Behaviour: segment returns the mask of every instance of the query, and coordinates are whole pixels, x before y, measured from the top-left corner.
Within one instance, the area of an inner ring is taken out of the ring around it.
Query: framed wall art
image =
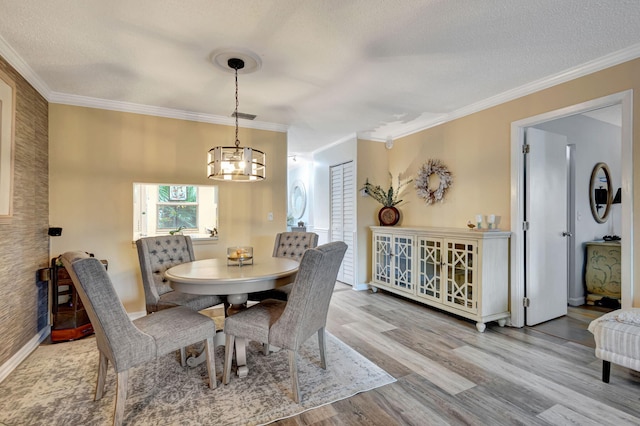
[[[16,88],[15,83],[7,74],[0,70],[0,223],[4,223],[9,222],[13,215],[13,187],[14,153],[15,114],[16,94]]]

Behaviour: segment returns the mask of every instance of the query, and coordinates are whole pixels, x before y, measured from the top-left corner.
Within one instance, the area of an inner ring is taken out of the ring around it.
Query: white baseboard
[[[36,335],[4,364],[0,368],[0,383],[25,360],[38,346],[38,345],[48,337],[50,333],[50,326],[45,327]]]
[[[358,291],[365,291],[370,289],[370,286],[366,283],[358,283],[360,284],[353,285],[352,288],[353,290]]]
[[[26,359],[50,334],[51,328],[52,327],[48,326],[44,328],[25,345],[5,363],[0,368],[0,383]],[[146,311],[140,311],[138,312],[129,313],[128,316],[133,320],[141,317],[146,316]]]
[[[576,298],[569,298],[568,301],[568,305],[571,306],[580,306],[586,304],[586,297],[580,297]]]

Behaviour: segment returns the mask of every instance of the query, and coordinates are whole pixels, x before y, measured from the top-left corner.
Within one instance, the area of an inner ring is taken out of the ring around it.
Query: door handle
[[[563,231],[562,234],[563,237],[571,237],[572,235],[572,233],[570,232]]]

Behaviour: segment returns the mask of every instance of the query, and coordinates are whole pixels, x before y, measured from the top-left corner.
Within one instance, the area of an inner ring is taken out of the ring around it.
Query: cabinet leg
[[[378,292],[378,288],[376,287],[371,287],[371,289],[372,293],[376,293]]]
[[[484,332],[486,328],[486,324],[480,322],[476,323],[476,325],[477,330],[481,333]]]
[[[502,327],[504,327],[506,323],[506,318],[502,318],[497,321],[499,326]]]

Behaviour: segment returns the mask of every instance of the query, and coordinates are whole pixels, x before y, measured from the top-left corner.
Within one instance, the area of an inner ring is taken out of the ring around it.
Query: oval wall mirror
[[[290,212],[294,219],[299,219],[303,216],[306,206],[306,192],[304,184],[300,180],[296,180],[293,184],[291,188],[290,195]]]
[[[589,189],[590,204],[592,213],[594,218],[598,223],[602,223],[606,222],[612,205],[612,185],[610,172],[607,164],[600,162],[595,165],[592,172]]]

